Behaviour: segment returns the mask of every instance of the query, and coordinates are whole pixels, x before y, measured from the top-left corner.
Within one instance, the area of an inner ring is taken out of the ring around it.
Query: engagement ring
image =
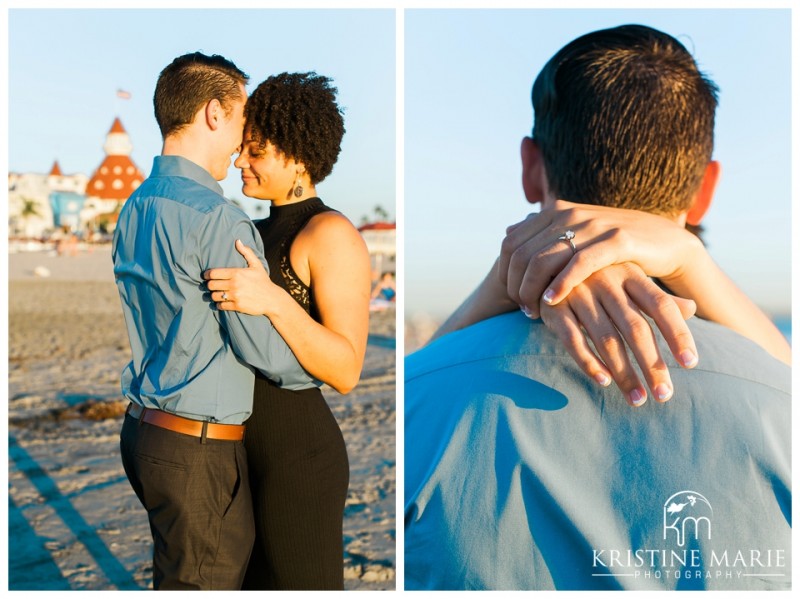
[[[573,240],[575,237],[575,233],[571,230],[567,230],[564,235],[558,237],[558,241],[563,241],[569,243],[573,252],[573,255],[578,252],[575,244]]]

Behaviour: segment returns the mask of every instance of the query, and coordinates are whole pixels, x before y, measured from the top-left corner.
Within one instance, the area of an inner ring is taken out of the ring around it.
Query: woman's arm
[[[541,319],[559,338],[584,372],[602,386],[608,386],[613,379],[632,406],[642,405],[647,397],[647,391],[640,381],[627,356],[625,345],[630,347],[652,394],[659,401],[666,401],[671,397],[673,388],[669,372],[662,358],[650,324],[642,314],[653,318],[677,361],[688,369],[694,367],[698,359],[694,341],[685,321],[695,313],[695,302],[667,294],[651,281],[637,265],[629,263],[606,267],[575,287],[565,300],[556,305],[541,304]],[[432,339],[499,314],[519,309],[517,303],[510,299],[497,273],[499,259],[483,282],[434,334]],[[596,345],[597,356],[588,343],[587,337]]]
[[[777,359],[791,365],[791,348],[787,340],[767,315],[747,297],[713,260],[707,252],[703,251],[687,264],[677,277],[660,279],[669,289],[678,295],[694,299],[697,305],[697,316],[725,326],[752,340]]]
[[[540,298],[550,305],[556,305],[569,295],[572,289],[593,274],[610,265],[632,262],[638,265],[650,276],[659,278],[673,293],[696,302],[698,316],[725,326],[754,341],[775,357],[787,363],[792,359],[789,344],[767,316],[737,287],[713,261],[700,240],[682,226],[664,217],[631,210],[575,204],[559,201],[554,209],[544,210],[509,228],[499,260],[498,272],[505,283],[510,298],[527,307],[533,316],[537,316]],[[574,255],[570,246],[557,240],[566,230],[573,230],[577,251]]]
[[[649,323],[642,318],[641,312],[653,318],[679,363],[690,369],[699,360],[691,334],[682,320],[695,314],[726,326],[758,343],[774,356],[787,362],[791,359],[788,343],[765,315],[714,264],[699,239],[679,225],[662,217],[634,211],[557,202],[555,208],[533,215],[508,229],[500,257],[484,281],[435,334],[433,338],[518,307],[532,318],[542,316],[549,328],[556,332],[583,370],[602,385],[613,379],[632,404],[637,404],[634,393],[645,395],[636,374],[620,348],[622,340],[632,349],[652,394],[657,398],[669,397],[673,385],[659,353]],[[661,279],[672,291],[688,299],[671,296],[642,280],[642,270]],[[576,233],[577,252],[573,255],[572,246],[557,239],[568,229]],[[600,358],[588,346],[584,332],[594,341]],[[550,295],[548,303],[541,300],[546,288]],[[613,309],[598,309],[600,296],[603,304]]]
[[[509,298],[505,287],[501,282],[498,270],[497,260],[482,282],[475,290],[448,318],[436,331],[431,338],[430,341],[450,332],[458,330],[500,314],[520,309],[520,305]]]
[[[519,309],[532,318],[539,318],[542,295],[549,282],[551,290],[559,280],[567,279],[558,288],[558,297],[548,303],[555,305],[568,296],[571,290],[593,274],[610,265],[638,259],[646,264],[643,268],[647,273],[664,276],[673,275],[683,263],[690,261],[697,248],[704,252],[702,243],[691,233],[662,217],[635,211],[575,204],[558,200],[555,208],[529,215],[525,220],[509,227],[499,257],[486,277],[479,286],[436,332],[432,339],[499,314]],[[576,240],[580,245],[574,261],[571,246],[557,239],[567,230],[577,231]],[[672,298],[687,318],[695,313],[695,307],[678,298]],[[662,333],[669,339],[683,324],[670,319]],[[625,236],[628,230],[635,230],[640,235],[635,240]],[[579,262],[582,268],[567,270],[568,266]],[[650,343],[648,339],[634,339],[635,343]]]
[[[341,393],[348,393],[358,382],[363,364],[368,333],[370,285],[370,265],[366,247],[359,233],[344,216],[331,212],[315,216],[296,238],[291,249],[292,266],[300,277],[308,276],[322,323],[317,322],[287,293],[272,282],[261,264],[249,248],[237,241],[237,249],[248,261],[248,268],[213,269],[203,274],[220,310],[231,310],[267,316],[292,350],[300,363],[311,375],[331,386]],[[228,300],[223,301],[223,290]]]

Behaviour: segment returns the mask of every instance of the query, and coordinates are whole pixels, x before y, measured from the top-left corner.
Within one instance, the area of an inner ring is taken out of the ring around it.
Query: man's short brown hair
[[[155,115],[163,137],[175,133],[192,122],[199,109],[213,99],[218,99],[226,113],[230,111],[232,103],[244,99],[239,85],[246,85],[249,77],[232,62],[219,55],[207,56],[199,52],[179,56],[161,72],[156,87],[154,98]]]
[[[674,215],[690,208],[712,154],[715,109],[717,105],[717,87],[699,71],[693,58],[682,44],[669,35],[643,25],[626,25],[587,34],[569,43],[551,58],[536,79],[531,93],[535,117],[533,137],[541,149],[551,191],[560,199],[581,203],[596,204]]]

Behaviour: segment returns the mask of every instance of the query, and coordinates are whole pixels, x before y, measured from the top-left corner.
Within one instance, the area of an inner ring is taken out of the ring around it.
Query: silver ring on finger
[[[575,234],[573,230],[567,230],[564,234],[558,237],[558,241],[563,241],[569,244],[571,248],[574,256],[577,252],[577,248],[574,242]]]
[[[223,291],[222,296],[222,300],[224,301],[228,301],[229,297],[228,299],[227,292],[225,291]]]

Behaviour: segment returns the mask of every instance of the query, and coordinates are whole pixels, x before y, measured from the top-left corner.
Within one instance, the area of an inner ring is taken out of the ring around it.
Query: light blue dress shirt
[[[603,389],[581,372],[560,342],[540,323],[513,312],[449,334],[405,359],[405,585],[407,589],[789,589],[791,584],[791,432],[790,369],[744,338],[723,327],[694,318],[688,321],[699,350],[700,362],[692,371],[679,368],[662,339],[658,339],[675,387],[673,399],[661,405],[651,399],[641,408],[631,408],[616,388]]]
[[[157,156],[151,174],[123,205],[113,240],[114,271],[134,359],[122,372],[122,391],[125,397],[136,403],[194,419],[235,425],[247,420],[252,408],[255,367],[280,386],[292,389],[309,388],[318,384],[302,367],[267,317],[216,310],[201,275],[207,268],[247,266],[234,245],[237,238],[256,251],[266,269],[261,238],[247,215],[224,198],[221,187],[203,168],[179,156]]]

